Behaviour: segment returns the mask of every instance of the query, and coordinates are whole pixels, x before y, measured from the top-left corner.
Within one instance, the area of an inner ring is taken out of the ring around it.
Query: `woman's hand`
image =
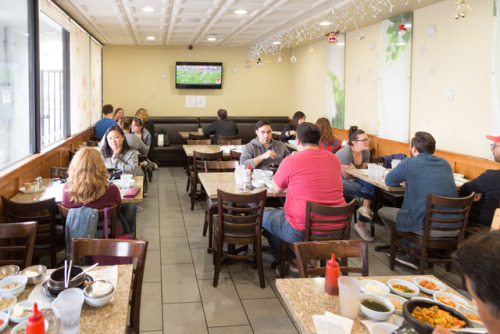
[[[120,148],[118,147],[114,147],[113,150],[113,158],[118,158],[120,154]]]
[[[293,136],[291,135],[296,136],[296,131],[295,130],[291,130],[290,132],[289,130],[289,136]]]

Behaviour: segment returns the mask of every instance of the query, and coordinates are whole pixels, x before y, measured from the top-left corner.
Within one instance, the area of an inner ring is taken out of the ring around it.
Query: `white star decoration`
[[[420,49],[420,54],[423,55],[426,53],[426,49],[425,46],[422,46]]]
[[[454,99],[455,93],[452,87],[446,87],[444,92],[443,94],[446,100],[449,101],[453,101]]]
[[[432,76],[435,74],[436,70],[434,67],[430,67],[432,68],[429,68],[429,74]]]
[[[356,75],[354,79],[355,83],[358,84],[360,83],[360,76],[358,75]]]
[[[434,25],[429,25],[427,31],[427,36],[428,38],[435,37],[436,31],[437,33],[436,26]]]
[[[371,51],[374,51],[375,47],[375,43],[376,42],[372,41],[370,42],[370,46],[369,46]]]

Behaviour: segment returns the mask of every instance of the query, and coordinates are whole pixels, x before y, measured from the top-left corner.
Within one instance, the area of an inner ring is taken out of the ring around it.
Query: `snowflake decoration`
[[[435,37],[435,35],[437,31],[436,29],[436,25],[429,25],[427,29],[427,36],[428,38]]]
[[[446,88],[445,89],[444,94],[443,94],[446,100],[449,101],[453,101],[454,99],[454,97],[456,94],[452,87],[448,87]]]
[[[431,76],[435,75],[436,71],[437,70],[433,67],[429,68],[429,73]]]
[[[360,75],[356,75],[354,79],[356,85],[357,83],[357,86],[360,82]]]
[[[426,53],[426,49],[425,46],[422,46],[420,49],[420,54],[423,55]]]
[[[374,41],[371,41],[369,46],[371,51],[374,51],[376,45]]]

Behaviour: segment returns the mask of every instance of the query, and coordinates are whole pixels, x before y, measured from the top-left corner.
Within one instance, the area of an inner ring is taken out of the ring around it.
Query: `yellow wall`
[[[103,53],[103,78],[104,104],[111,104],[115,107],[123,107],[126,115],[133,115],[139,107],[147,108],[150,116],[215,116],[217,109],[224,108],[228,110],[229,117],[233,116],[292,115],[290,95],[291,80],[290,65],[286,62],[277,63],[277,57],[263,57],[263,66],[258,66],[254,60],[249,68],[244,67],[247,57],[247,47],[194,47],[193,51],[185,47],[151,47],[105,46]],[[175,61],[223,61],[223,88],[219,90],[205,89],[201,90],[175,89]],[[206,95],[206,108],[185,108],[185,95]]]

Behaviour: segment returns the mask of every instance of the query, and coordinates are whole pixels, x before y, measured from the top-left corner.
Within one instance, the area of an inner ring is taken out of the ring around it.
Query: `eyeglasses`
[[[491,148],[492,150],[498,147],[500,147],[500,145],[492,144],[491,143]]]
[[[361,142],[366,142],[364,143],[370,142],[370,139],[368,138],[361,140],[354,140],[352,141]]]

